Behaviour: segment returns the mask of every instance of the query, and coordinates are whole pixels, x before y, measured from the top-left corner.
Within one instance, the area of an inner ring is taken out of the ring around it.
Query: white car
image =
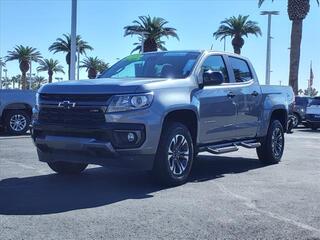
[[[312,99],[307,107],[306,112],[306,118],[307,126],[312,128],[314,130],[318,130],[316,129],[320,128],[320,97],[316,97]]]

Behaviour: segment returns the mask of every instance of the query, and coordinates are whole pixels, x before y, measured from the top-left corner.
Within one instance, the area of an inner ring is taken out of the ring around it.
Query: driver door
[[[213,86],[205,86],[197,92],[197,96],[199,103],[200,124],[199,131],[199,139],[201,144],[205,144],[222,141],[230,140],[234,137],[236,129],[235,125],[236,121],[237,108],[232,96],[230,96],[229,80],[229,76],[223,56],[219,55],[210,55],[203,63],[201,67],[201,78],[203,72],[211,70],[212,71],[219,71],[223,73],[224,77],[224,84]]]

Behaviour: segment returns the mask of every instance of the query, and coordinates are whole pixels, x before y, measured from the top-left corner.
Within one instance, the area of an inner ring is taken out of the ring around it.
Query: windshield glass
[[[197,60],[201,52],[155,52],[153,53],[141,54],[137,54],[131,55],[121,60],[108,69],[99,76],[99,78],[171,78],[175,79],[180,78],[185,78],[190,75]]]
[[[314,100],[313,98],[309,104],[309,106],[320,105],[320,99],[316,98]]]

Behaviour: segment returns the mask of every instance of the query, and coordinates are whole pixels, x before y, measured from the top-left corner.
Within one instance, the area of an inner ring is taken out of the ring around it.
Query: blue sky
[[[172,39],[166,40],[166,45],[169,50],[202,49],[210,49],[211,45],[217,50],[223,50],[223,42],[213,39],[212,34],[218,27],[221,20],[234,15],[250,15],[250,19],[258,22],[263,32],[263,37],[250,36],[246,41],[241,54],[250,58],[255,67],[261,83],[265,82],[265,67],[266,45],[267,17],[259,14],[260,10],[280,10],[280,15],[273,18],[272,34],[274,38],[272,42],[271,84],[288,83],[289,61],[289,52],[291,23],[287,16],[285,0],[278,0],[273,3],[269,0],[259,9],[257,5],[257,0],[151,0],[147,1],[127,0],[78,0],[78,12],[77,33],[94,47],[94,51],[88,52],[87,56],[97,56],[112,64],[118,59],[130,54],[133,47],[133,43],[137,41],[136,37],[123,37],[123,27],[128,25],[140,15],[160,16],[169,21],[169,26],[175,27],[181,40]],[[65,56],[61,53],[53,54],[48,51],[48,46],[64,33],[70,32],[70,22],[71,0],[0,0],[0,56],[4,56],[18,44],[27,45],[37,48],[44,57],[58,59],[67,71]],[[306,88],[309,75],[310,60],[313,60],[314,86],[320,90],[320,8],[316,4],[316,0],[311,0],[311,10],[304,23],[299,81],[300,88]],[[7,62],[8,76],[18,74],[19,70],[17,62]],[[83,68],[80,74],[80,78],[86,78],[87,74]],[[229,38],[227,44],[227,51],[233,51]],[[67,80],[67,75],[60,74],[53,77],[62,77]],[[38,74],[46,77],[46,72]],[[32,66],[35,72],[36,64]]]

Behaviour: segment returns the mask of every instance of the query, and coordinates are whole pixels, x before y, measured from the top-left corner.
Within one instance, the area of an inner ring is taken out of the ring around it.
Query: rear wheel
[[[318,128],[318,126],[316,125],[312,125],[311,128],[312,130],[316,131]]]
[[[23,110],[10,110],[5,114],[5,118],[4,123],[6,131],[10,134],[15,135],[20,135],[24,134],[29,130],[30,120],[30,114]]]
[[[267,135],[263,140],[261,145],[257,150],[257,154],[261,162],[267,164],[274,164],[279,163],[281,159],[283,154],[285,141],[284,140],[284,132],[283,127],[279,120],[271,120]]]
[[[292,124],[293,126],[291,127],[295,128],[298,127],[298,126],[301,122],[301,120],[300,116],[296,113],[294,113],[292,117]]]
[[[153,170],[153,173],[161,183],[166,185],[173,186],[180,185],[186,182],[191,170],[194,158],[194,148],[192,138],[190,133],[187,127],[180,123],[175,122],[173,123],[168,123],[164,128],[160,141]]]
[[[88,165],[89,164],[78,163],[62,162],[58,161],[60,162],[52,162],[48,163],[49,167],[54,171],[60,174],[77,174],[85,170],[85,169]]]

